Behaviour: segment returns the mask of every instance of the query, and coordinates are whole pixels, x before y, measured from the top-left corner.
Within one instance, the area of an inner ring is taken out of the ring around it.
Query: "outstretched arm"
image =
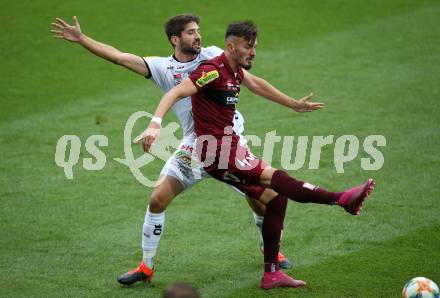
[[[244,74],[243,84],[252,92],[260,96],[282,105],[291,108],[297,112],[310,112],[324,107],[324,103],[319,103],[307,102],[313,95],[312,93],[304,97],[299,100],[295,100],[277,89],[264,79],[258,77],[253,75],[247,71],[243,70]]]
[[[162,97],[154,115],[154,116],[146,130],[133,140],[134,143],[138,143],[143,139],[143,148],[145,152],[148,152],[151,146],[154,142],[159,136],[161,125],[162,119],[176,102],[181,99],[192,95],[196,93],[197,89],[191,80],[187,78],[178,85],[169,91]]]
[[[125,67],[130,70],[144,76],[149,76],[149,71],[143,59],[139,56],[128,53],[124,53],[111,46],[94,40],[83,33],[81,31],[80,25],[75,15],[73,18],[73,27],[60,18],[56,18],[56,22],[50,23],[57,30],[51,30],[54,38],[64,39],[69,41],[78,43],[97,56],[98,56],[114,63]]]

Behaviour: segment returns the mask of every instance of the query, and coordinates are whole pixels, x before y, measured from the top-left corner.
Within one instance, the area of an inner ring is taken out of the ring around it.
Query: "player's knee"
[[[253,208],[252,208],[255,213],[261,216],[264,216],[266,212],[266,206],[260,203],[258,204],[253,206]]]
[[[276,192],[271,189],[266,188],[264,191],[261,195],[259,199],[259,203],[260,202],[264,205],[265,205],[273,199],[278,195]]]
[[[149,211],[153,213],[160,213],[164,212],[168,204],[157,194],[153,192],[154,193],[150,196],[149,207]]]
[[[266,211],[266,206],[262,203],[254,199],[250,198],[249,197],[248,201],[251,208],[257,215],[264,216]]]

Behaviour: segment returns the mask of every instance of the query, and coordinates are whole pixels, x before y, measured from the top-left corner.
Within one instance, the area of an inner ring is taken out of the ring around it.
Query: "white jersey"
[[[211,46],[203,49],[194,60],[187,62],[180,62],[175,59],[174,55],[167,57],[143,57],[144,60],[148,66],[152,80],[158,85],[163,92],[167,92],[187,78],[201,63],[205,61],[213,58],[222,54],[223,50],[215,46]],[[191,97],[180,99],[172,108],[182,127],[184,136],[186,138],[194,138],[194,123],[192,115],[192,108]],[[234,129],[235,133],[241,135],[244,129],[243,126],[244,120],[241,114],[237,110],[234,119]]]

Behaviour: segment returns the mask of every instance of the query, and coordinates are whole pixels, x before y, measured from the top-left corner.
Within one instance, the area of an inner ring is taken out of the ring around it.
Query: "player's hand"
[[[52,33],[54,38],[64,39],[73,42],[78,42],[81,36],[82,35],[80,25],[75,15],[73,18],[73,26],[72,26],[68,24],[63,20],[59,18],[56,18],[56,22],[51,23],[52,26],[59,30],[51,30]]]
[[[142,141],[142,145],[144,152],[149,152],[150,148],[158,137],[159,137],[160,131],[160,127],[157,123],[151,122],[148,128],[133,140],[133,143],[137,144],[141,141]]]
[[[297,112],[310,112],[323,108],[325,104],[321,103],[309,102],[309,100],[313,95],[313,93],[310,93],[310,94],[300,99],[295,101],[292,107],[292,109],[296,111]]]

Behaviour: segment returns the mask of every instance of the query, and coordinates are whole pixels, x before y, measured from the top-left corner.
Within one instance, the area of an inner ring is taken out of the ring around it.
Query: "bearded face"
[[[234,58],[241,67],[247,70],[251,69],[252,65],[252,62],[256,55],[256,51],[257,41],[256,39],[253,43],[249,41],[244,38],[240,37],[241,38],[236,38],[234,41],[233,56]]]
[[[186,25],[184,30],[182,31],[181,35],[178,39],[179,44],[181,52],[187,55],[196,55],[200,53],[201,49],[201,39],[200,30],[198,24],[194,22],[191,22]]]

